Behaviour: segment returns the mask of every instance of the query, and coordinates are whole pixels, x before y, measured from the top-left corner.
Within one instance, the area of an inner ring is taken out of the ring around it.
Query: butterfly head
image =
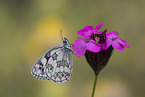
[[[63,41],[63,46],[64,48],[72,50],[71,44],[69,43],[68,39],[64,38]]]

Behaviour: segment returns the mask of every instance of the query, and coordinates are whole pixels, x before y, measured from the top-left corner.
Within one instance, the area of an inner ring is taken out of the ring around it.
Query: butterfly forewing
[[[51,80],[55,82],[56,83],[61,83],[69,80],[72,75],[72,70],[73,68],[72,63],[73,65],[72,60],[72,58],[71,54],[72,50],[69,48],[65,48],[64,45],[59,45],[61,46],[57,46],[51,49],[40,58],[34,65],[32,69],[31,75],[32,74],[35,78],[46,80],[44,79],[49,80]]]

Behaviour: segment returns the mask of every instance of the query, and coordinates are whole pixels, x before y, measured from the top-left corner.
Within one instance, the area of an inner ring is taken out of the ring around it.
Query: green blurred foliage
[[[93,71],[89,66],[86,61],[84,57],[79,58],[73,55],[73,63],[74,68],[73,75],[70,81],[60,84],[56,84],[50,81],[38,80],[32,77],[30,73],[33,65],[37,59],[49,49],[57,45],[61,44],[61,39],[59,33],[62,28],[63,36],[68,38],[72,44],[78,37],[76,32],[82,28],[87,25],[92,25],[94,26],[100,23],[104,24],[101,30],[106,28],[110,31],[119,31],[119,38],[125,39],[131,48],[129,49],[126,48],[124,52],[120,52],[115,50],[108,64],[99,75],[95,97],[144,97],[145,83],[145,64],[144,60],[145,56],[145,47],[144,43],[145,39],[145,35],[144,31],[145,25],[145,5],[144,7],[145,1],[143,0],[77,0],[1,0],[0,3],[0,62],[1,60],[0,69],[0,97],[90,97],[92,89],[94,76]]]

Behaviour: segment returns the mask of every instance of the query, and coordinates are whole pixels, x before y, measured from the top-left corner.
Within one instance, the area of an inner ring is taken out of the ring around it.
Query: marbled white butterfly
[[[69,80],[72,75],[73,66],[72,57],[71,55],[72,49],[71,45],[70,45],[68,40],[65,38],[64,37],[62,44],[62,45],[57,46],[51,49],[47,52],[41,57],[40,58],[34,65],[32,69],[31,73],[35,78],[40,79],[47,80],[51,80],[56,83],[61,83]]]

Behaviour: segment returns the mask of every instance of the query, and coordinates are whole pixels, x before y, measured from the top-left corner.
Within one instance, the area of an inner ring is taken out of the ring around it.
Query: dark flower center
[[[116,37],[117,38],[112,38],[112,41],[114,41],[118,38]]]

